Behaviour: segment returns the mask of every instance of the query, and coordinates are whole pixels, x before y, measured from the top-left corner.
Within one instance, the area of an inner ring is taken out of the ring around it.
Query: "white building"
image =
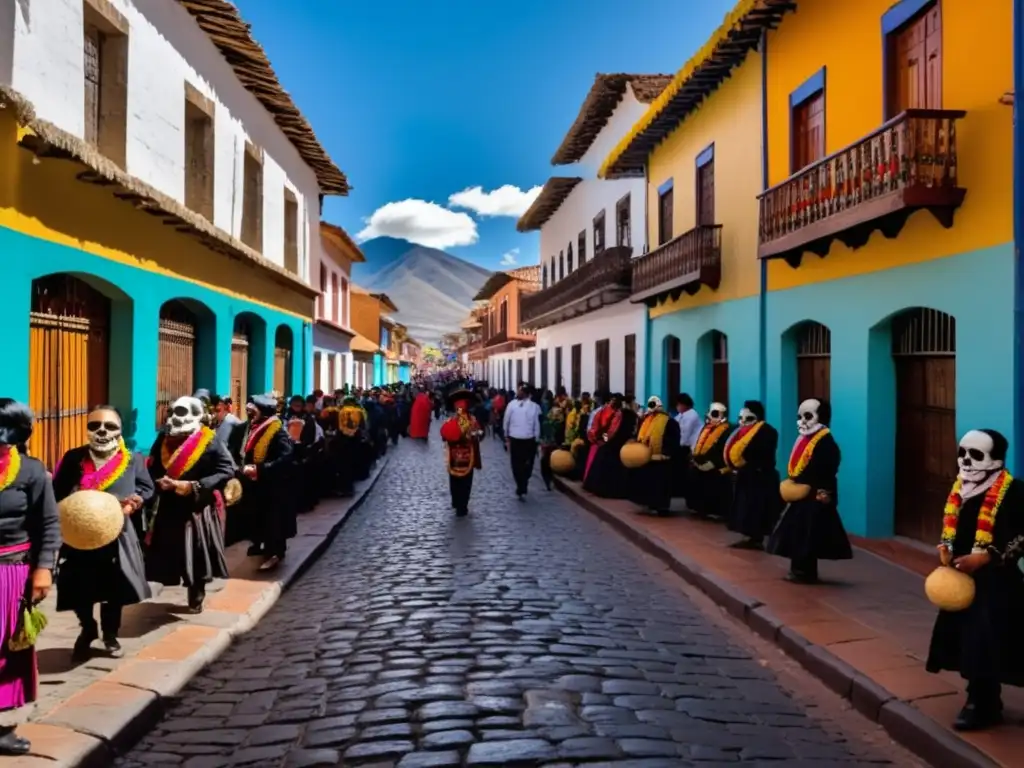
[[[534,372],[531,384],[553,390],[561,384],[574,397],[584,392],[619,392],[642,399],[646,397],[645,365],[647,310],[643,303],[631,303],[631,261],[646,252],[646,184],[644,178],[607,181],[596,178],[599,165],[619,140],[629,131],[669,81],[669,75],[598,75],[576,119],[553,158],[552,165],[574,165],[575,175],[552,177],[517,226],[520,232],[540,230],[541,290],[522,299],[520,329],[536,334],[536,347],[519,353],[526,361],[523,369]]]
[[[320,226],[321,254],[319,269],[319,284],[320,292],[315,309],[315,322],[313,330],[313,347],[314,351],[312,389],[332,393],[348,384],[355,386],[354,364],[352,356],[351,341],[356,335],[351,326],[351,264],[365,262],[364,255],[345,230],[338,226],[322,222]]]

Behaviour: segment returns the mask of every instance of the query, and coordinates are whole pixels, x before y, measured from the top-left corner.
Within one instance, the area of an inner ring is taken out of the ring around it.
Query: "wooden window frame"
[[[563,280],[565,276],[565,265],[564,250],[559,252],[559,270],[558,277],[559,281]]]
[[[593,219],[594,258],[595,258],[606,250],[606,219],[605,210],[601,210]]]
[[[610,339],[605,338],[595,341],[594,351],[595,357],[595,392],[599,392],[606,395],[611,392],[611,370]],[[602,358],[604,358],[604,365],[602,365]]]
[[[798,137],[796,115],[800,108],[820,95],[823,99],[823,158],[827,152],[827,89],[826,67],[823,66],[806,80],[796,89],[789,94],[789,139],[790,173],[794,174],[800,171],[805,166],[799,166],[798,159]]]
[[[895,84],[892,71],[895,54],[894,47],[898,33],[917,18],[937,6],[942,19],[941,0],[899,0],[881,16],[882,49],[883,55],[882,70],[883,122],[896,116],[895,105],[896,101]]]
[[[631,216],[631,194],[628,193],[616,202],[616,245],[620,247],[632,247],[631,240],[631,229],[632,225]],[[626,225],[624,229],[622,225],[623,219],[625,219]]]
[[[637,335],[634,333],[625,335],[624,340],[624,385],[623,392],[627,397],[631,396],[636,397],[638,393],[636,392],[637,339]]]
[[[339,311],[339,303],[338,296],[340,289],[340,280],[337,272],[332,271],[330,284],[331,288],[330,315],[329,319],[336,324],[340,324],[338,315]]]
[[[700,226],[703,212],[702,204],[703,198],[701,183],[703,170],[710,164],[714,163],[715,157],[715,144],[713,141],[695,157],[694,166],[695,212],[695,222]],[[707,224],[714,224],[715,212],[715,202],[712,198],[710,222],[703,222]],[[712,190],[715,191],[715,170],[712,166],[711,172]]]
[[[320,292],[317,305],[319,318],[326,319],[326,296],[328,284],[328,271],[325,264],[321,261],[320,266],[320,274],[319,278]]]
[[[570,346],[570,374],[571,384],[570,388],[572,397],[577,398],[581,396],[582,388],[582,343]]]
[[[545,262],[542,266],[542,289],[546,289],[548,286],[548,267]]]
[[[574,263],[573,244],[570,242],[567,248],[566,270],[566,274],[571,274],[574,269]]]
[[[339,325],[348,328],[349,326],[347,314],[349,305],[349,280],[342,274],[340,281],[339,308]]]
[[[285,187],[283,191],[284,209],[284,222],[283,265],[286,270],[295,275],[300,275],[300,262],[299,231],[300,208],[297,195],[292,189]],[[289,227],[290,222],[293,229],[290,234]]]
[[[214,219],[216,154],[215,147],[216,138],[215,101],[204,95],[187,80],[184,84],[185,196],[185,204],[189,209],[202,216],[212,223]],[[202,146],[197,148],[194,144],[193,124],[201,120],[203,129]],[[196,173],[196,159],[201,161],[202,166],[200,174]],[[198,148],[201,152],[201,157],[195,159],[191,153]]]
[[[670,178],[658,187],[657,202],[657,220],[658,248],[673,239],[674,217],[674,179]],[[670,210],[671,214],[669,231],[665,233],[664,208],[664,200],[668,195],[672,195]]]
[[[264,163],[263,150],[246,140],[243,161],[243,191],[241,241],[258,253],[263,253],[264,181]],[[257,193],[255,201],[251,200],[247,194],[249,185],[246,170],[246,166],[255,168],[255,189]],[[255,220],[250,220],[250,215]]]
[[[98,65],[99,73],[96,135],[90,140],[87,117],[83,138],[94,147],[99,153],[122,169],[126,168],[127,146],[128,87],[129,72],[128,67],[130,23],[108,0],[83,0],[83,25],[82,34],[84,59],[84,41],[91,28],[97,31]]]

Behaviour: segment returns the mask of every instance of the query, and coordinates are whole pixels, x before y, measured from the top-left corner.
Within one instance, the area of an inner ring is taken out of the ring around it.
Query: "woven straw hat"
[[[59,503],[61,535],[64,542],[75,549],[88,551],[98,549],[116,540],[122,531],[124,524],[124,516],[121,505],[115,496],[107,492],[94,490],[83,490],[72,494]]]

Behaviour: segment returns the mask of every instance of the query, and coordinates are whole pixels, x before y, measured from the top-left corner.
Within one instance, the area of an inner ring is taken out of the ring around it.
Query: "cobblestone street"
[[[799,766],[867,765],[886,762],[886,757],[809,716],[807,707],[789,696],[770,672],[689,601],[677,581],[560,494],[546,491],[536,477],[526,504],[516,501],[505,454],[496,441],[486,440],[483,471],[476,476],[469,518],[459,519],[451,511],[436,429],[429,448],[403,440],[370,497],[330,548],[256,628],[234,645],[183,693],[181,701],[119,764],[125,768],[169,764],[198,768],[232,765],[283,766],[427,766],[612,765],[645,768],[716,764]]]

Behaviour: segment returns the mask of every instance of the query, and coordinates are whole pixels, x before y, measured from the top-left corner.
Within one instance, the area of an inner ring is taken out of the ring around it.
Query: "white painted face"
[[[120,439],[122,435],[122,427],[121,420],[114,411],[106,410],[99,410],[91,413],[87,425],[87,435],[90,451],[98,456],[109,456],[118,448]]]
[[[820,402],[816,399],[809,399],[802,402],[798,409],[798,419],[797,424],[798,430],[801,435],[808,435],[813,433],[822,427],[819,414]]]
[[[648,409],[653,411],[662,408],[662,402],[660,398],[656,396],[651,396],[648,401],[647,406]]]
[[[758,417],[750,410],[746,408],[742,408],[738,415],[738,421],[741,426],[750,426],[754,424],[758,421]]]
[[[959,476],[963,481],[971,483],[979,483],[985,480],[994,472],[1001,470],[1004,465],[1004,461],[992,458],[994,446],[991,436],[979,430],[971,430],[964,435],[959,444],[958,457]]]
[[[720,424],[726,422],[728,417],[727,408],[723,403],[713,402],[709,407],[709,409],[706,415],[706,423],[711,424]]]
[[[190,435],[200,429],[205,412],[202,402],[197,398],[186,396],[178,399],[173,403],[168,421],[170,435],[177,437]]]

